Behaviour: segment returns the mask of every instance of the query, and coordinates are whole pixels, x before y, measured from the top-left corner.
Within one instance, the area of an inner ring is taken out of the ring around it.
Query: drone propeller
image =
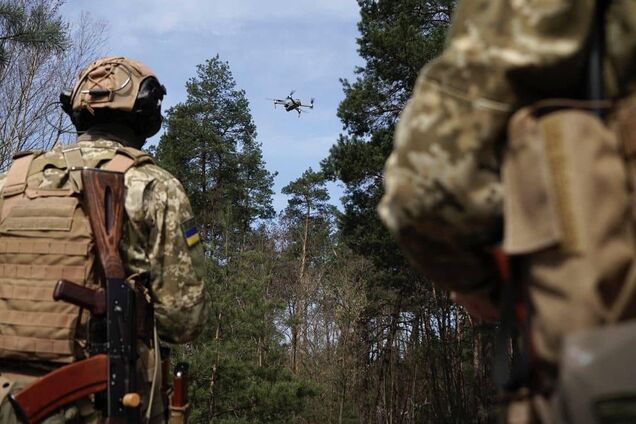
[[[310,108],[313,108],[314,104],[315,98],[312,97],[310,100]]]
[[[290,99],[291,97],[295,92],[295,89],[292,89],[289,95],[288,96]]]
[[[281,99],[267,98],[265,99],[273,102],[274,109],[276,109],[276,106],[279,105],[284,105],[286,101]]]

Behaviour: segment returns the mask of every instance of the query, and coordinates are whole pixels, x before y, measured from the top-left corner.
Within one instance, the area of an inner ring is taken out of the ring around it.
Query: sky
[[[336,115],[338,105],[344,96],[339,78],[354,79],[354,69],[363,63],[357,52],[356,38],[358,34],[359,9],[356,0],[136,0],[111,0],[104,2],[68,0],[62,8],[63,17],[72,22],[83,12],[88,12],[92,19],[106,23],[104,30],[107,36],[104,54],[123,55],[142,61],[152,68],[169,92],[163,102],[165,109],[186,99],[185,82],[196,74],[196,66],[217,55],[229,64],[238,88],[245,90],[256,126],[267,170],[279,172],[275,180],[274,208],[279,212],[287,205],[287,197],[280,193],[280,189],[299,176],[308,168],[318,169],[320,160],[327,156],[330,147],[343,131],[342,124]],[[294,88],[295,96],[306,102],[315,97],[315,108],[299,118],[296,112],[286,112],[279,107],[275,110],[269,98],[283,98]],[[329,184],[332,202],[337,205],[343,189],[337,184]],[[158,143],[158,135],[150,139],[150,143]]]

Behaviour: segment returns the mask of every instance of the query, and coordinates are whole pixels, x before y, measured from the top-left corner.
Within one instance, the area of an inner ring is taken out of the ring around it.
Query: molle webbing
[[[93,258],[90,248],[90,239],[78,237],[82,227],[88,229],[87,223],[82,223],[79,208],[73,213],[75,221],[68,231],[45,231],[58,238],[52,240],[41,237],[28,237],[37,234],[37,220],[30,229],[8,230],[5,224],[11,221],[11,213],[0,226],[0,316],[0,358],[62,362],[72,362],[75,358],[74,346],[77,327],[81,320],[81,313],[78,307],[62,302],[54,302],[52,295],[56,282],[61,278],[84,285],[93,286],[91,270]],[[22,198],[23,202],[34,202],[37,209],[43,199],[30,199]],[[63,240],[63,235],[74,236],[75,242]]]
[[[95,286],[93,275],[94,255],[92,251],[92,235],[89,224],[74,190],[62,187],[27,188],[27,181],[34,154],[17,158],[7,174],[7,184],[2,191],[2,221],[0,225],[0,359],[10,359],[32,361],[72,362],[82,352],[76,352],[76,334],[79,324],[84,321],[80,309],[74,305],[53,300],[53,290],[58,279],[66,279],[82,285]]]
[[[49,286],[38,287],[18,285],[8,283],[4,283],[0,285],[0,299],[27,300],[52,301],[51,290],[53,289]]]
[[[0,253],[32,253],[39,254],[56,253],[71,256],[87,256],[89,247],[88,243],[69,242],[49,240],[17,240],[6,240],[0,239]]]
[[[46,312],[0,311],[0,325],[19,325],[27,322],[29,326],[36,327],[59,328],[64,328],[70,326],[76,318],[63,313]]]
[[[8,336],[0,335],[0,351],[25,353],[29,356],[31,356],[46,360],[47,357],[43,354],[48,354],[51,359],[56,356],[63,357],[67,357],[72,354],[72,348],[67,341],[43,338],[39,338],[15,336]]]
[[[0,264],[0,278],[21,279],[50,280],[54,275],[58,279],[65,279],[73,281],[83,280],[85,275],[84,266],[29,265]]]

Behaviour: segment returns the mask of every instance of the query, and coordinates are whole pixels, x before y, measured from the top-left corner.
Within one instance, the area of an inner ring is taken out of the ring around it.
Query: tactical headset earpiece
[[[159,131],[163,119],[161,113],[161,105],[163,97],[167,92],[164,85],[160,84],[157,78],[153,77],[148,77],[141,83],[133,109],[135,115],[136,131],[139,135],[145,138],[152,136]]]
[[[63,110],[66,114],[67,113],[70,117],[72,109],[71,99],[72,91],[67,89],[61,92],[59,96],[60,103]]]
[[[59,100],[61,105],[62,110],[68,115],[72,123],[75,127],[77,131],[82,131],[86,129],[81,122],[82,121],[81,117],[82,113],[81,111],[75,112],[72,109],[72,90],[66,89],[61,92],[59,96]]]

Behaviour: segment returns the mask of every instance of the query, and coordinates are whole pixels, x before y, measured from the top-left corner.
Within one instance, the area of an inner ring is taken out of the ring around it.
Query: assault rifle
[[[36,423],[59,408],[90,394],[106,393],[104,412],[106,422],[112,424],[141,422],[140,413],[140,397],[137,391],[136,370],[137,356],[136,293],[125,280],[125,271],[118,249],[122,231],[124,208],[124,174],[94,169],[83,169],[82,173],[84,204],[93,231],[100,264],[104,275],[103,288],[94,290],[63,280],[59,281],[54,292],[54,299],[72,303],[90,311],[91,315],[89,346],[90,357],[60,368],[46,375],[10,398],[17,415],[26,423]]]

